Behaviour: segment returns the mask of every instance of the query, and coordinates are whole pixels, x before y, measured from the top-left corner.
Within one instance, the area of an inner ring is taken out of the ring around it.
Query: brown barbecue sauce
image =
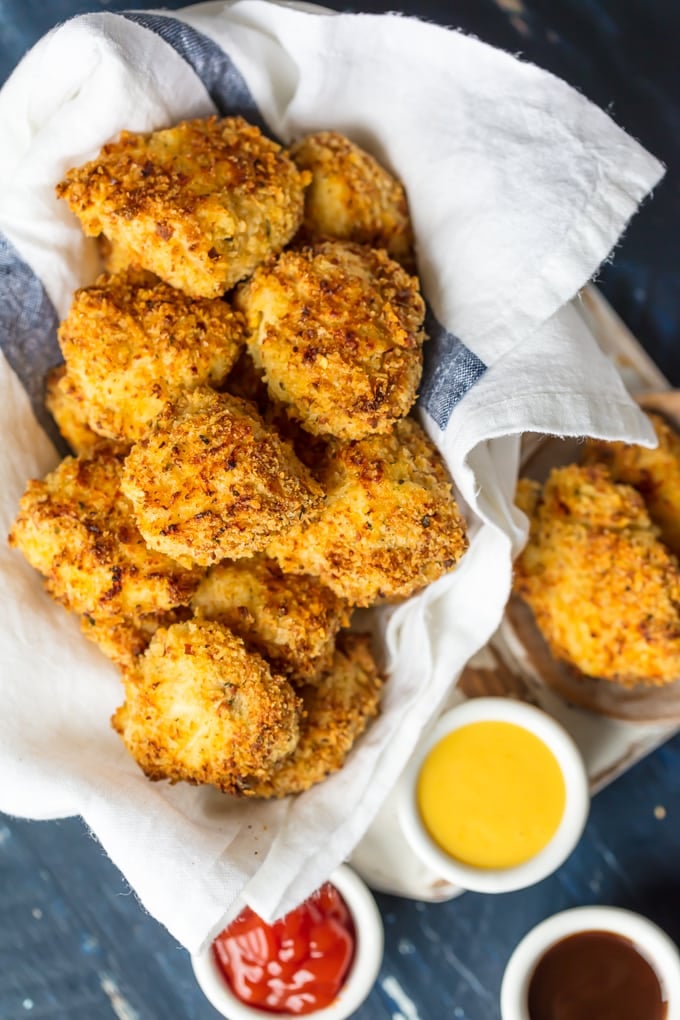
[[[667,1016],[666,998],[655,970],[628,938],[606,931],[586,931],[564,938],[552,946],[538,962],[531,979],[528,994],[528,1009],[530,1020],[664,1020]]]

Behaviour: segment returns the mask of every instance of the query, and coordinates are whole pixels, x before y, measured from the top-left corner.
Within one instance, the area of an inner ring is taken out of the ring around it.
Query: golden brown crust
[[[192,299],[147,274],[131,268],[117,275],[101,275],[94,285],[76,291],[68,316],[59,327],[59,342],[68,366],[69,377],[83,397],[89,425],[98,434],[132,443],[144,435],[150,422],[182,391],[201,385],[219,386],[233,365],[244,343],[244,319],[223,300]]]
[[[418,289],[418,282],[382,252],[343,242],[327,242],[311,248],[284,251],[278,258],[265,264],[237,291],[235,302],[247,315],[248,347],[256,366],[263,370],[271,397],[287,406],[310,433],[354,440],[376,432],[388,432],[395,420],[407,414],[414,401],[422,370],[424,303]]]
[[[613,443],[591,440],[585,445],[584,464],[598,463],[606,464],[614,480],[631,485],[641,493],[651,518],[660,529],[663,540],[676,555],[680,555],[680,438],[663,417],[652,412],[648,415],[658,439],[658,448],[650,449],[635,444]]]
[[[191,604],[198,616],[221,622],[267,659],[275,672],[294,674],[298,682],[312,680],[328,667],[333,656],[335,637],[340,628],[349,623],[349,606],[314,577],[284,575],[276,563],[261,556],[235,562],[224,562],[212,568],[201,583]]]
[[[241,640],[216,622],[190,621],[157,630],[146,652],[124,672],[125,702],[112,717],[112,724],[137,762],[150,779],[210,784],[229,792],[243,774],[262,775],[296,748],[299,735],[299,701],[288,682],[271,672],[261,657],[247,652]]]
[[[93,452],[97,446],[108,442],[88,425],[89,409],[82,391],[78,389],[68,371],[66,365],[62,364],[51,369],[47,376],[45,404],[52,416],[62,436],[76,455],[87,455]]]
[[[135,253],[140,265],[191,296],[212,298],[220,295],[253,271],[268,255],[279,250],[290,240],[302,221],[304,192],[310,176],[300,171],[279,146],[262,135],[259,129],[238,117],[210,118],[182,122],[173,127],[148,134],[122,132],[119,140],[106,145],[95,159],[69,171],[56,190],[80,220],[86,235],[95,236],[103,233],[114,242]]]
[[[291,148],[290,155],[298,167],[312,172],[312,181],[305,194],[305,209],[302,233],[307,241],[334,238],[357,242],[375,248],[385,248],[391,257],[412,271],[414,266],[413,245],[414,241],[404,187],[370,155],[338,132],[323,131],[306,136]]]
[[[99,448],[91,457],[67,458],[42,481],[30,481],[20,504],[20,509],[9,536],[10,544],[20,549],[30,564],[45,575],[47,591],[68,609],[99,618],[143,615],[167,610],[189,602],[199,582],[201,571],[185,569],[169,558],[147,548],[134,522],[129,503],[121,491],[121,456],[105,448]]]
[[[236,791],[248,796],[263,798],[282,797],[303,792],[342,767],[351,749],[370,721],[378,714],[382,682],[370,649],[370,639],[367,635],[343,634],[339,638],[331,669],[318,684],[302,688],[304,712],[301,723],[299,743],[290,757],[260,778],[250,776],[241,780]]]
[[[129,617],[97,618],[90,616],[82,616],[81,621],[81,632],[99,648],[106,657],[121,667],[133,665],[137,658],[145,652],[156,630],[191,617],[191,611],[185,608]]]
[[[657,528],[651,523],[641,495],[628,485],[614,483],[604,465],[570,466],[552,471],[532,512],[529,542],[515,565],[514,590],[531,606],[538,626],[554,654],[587,675],[629,686],[641,683],[664,684],[680,677],[680,568],[676,559],[659,539]]]
[[[379,599],[405,598],[454,568],[467,546],[466,528],[451,491],[451,483],[441,456],[419,426],[412,419],[402,419],[387,436],[373,436],[353,443],[331,443],[322,481],[327,493],[327,504],[316,519],[301,523],[269,543],[267,553],[278,561],[285,572],[311,573],[353,605],[367,606]]]
[[[292,448],[266,427],[253,405],[228,395],[201,388],[180,396],[154,423],[146,438],[134,446],[126,461],[123,476],[123,490],[131,501],[141,533],[151,547],[183,561],[211,565],[225,558],[240,559],[261,551],[271,537],[320,507],[324,497],[320,487],[294,455]]]

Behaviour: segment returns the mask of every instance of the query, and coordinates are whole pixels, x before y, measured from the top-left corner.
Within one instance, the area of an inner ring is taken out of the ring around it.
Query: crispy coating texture
[[[613,480],[633,486],[643,497],[651,518],[660,529],[663,540],[676,555],[680,555],[680,437],[662,416],[655,413],[648,413],[658,439],[658,448],[650,449],[635,444],[613,443],[591,440],[585,446],[584,463],[606,463]]]
[[[302,234],[308,240],[314,241],[326,238],[335,238],[361,243],[373,248],[384,248],[391,257],[413,272],[414,264],[413,247],[414,241],[405,191],[401,183],[385,170],[372,156],[341,134],[327,130],[306,136],[291,148],[290,155],[298,167],[311,172],[312,180],[306,192]]]
[[[193,299],[146,274],[132,269],[116,275],[101,275],[94,285],[76,291],[69,313],[59,328],[59,342],[75,387],[82,393],[90,427],[98,434],[132,443],[143,436],[151,422],[179,392],[201,385],[219,385],[233,366],[244,343],[243,318],[221,299]]]
[[[223,559],[240,559],[261,551],[273,536],[321,506],[324,497],[321,488],[294,454],[292,448],[264,425],[253,404],[202,387],[182,395],[157,418],[146,438],[134,446],[125,463],[122,488],[131,501],[140,531],[150,546],[179,560],[211,566]]]
[[[277,762],[295,750],[299,737],[299,701],[288,681],[272,673],[262,657],[247,652],[242,641],[218,623],[206,621],[188,621],[157,630],[146,652],[124,672],[125,702],[112,717],[112,725],[149,779],[211,784],[226,792],[232,790],[242,774],[264,775]]]
[[[468,546],[465,526],[452,493],[450,479],[441,456],[417,423],[409,418],[399,421],[387,436],[373,436],[360,441],[331,444],[322,477],[327,493],[327,505],[316,519],[300,523],[268,545],[268,554],[277,560],[285,572],[310,573],[355,606],[368,606],[378,600],[406,598],[454,567]]]
[[[298,250],[288,250],[261,267],[236,293],[236,304],[246,313],[249,351],[257,367],[263,370],[271,397],[286,405],[309,433],[351,439],[389,431],[394,421],[407,414],[415,399],[422,372],[422,357],[424,305],[416,280],[383,252],[336,241]]]
[[[96,644],[105,656],[121,667],[133,665],[138,657],[145,652],[153,636],[158,629],[191,617],[191,611],[185,608],[163,612],[128,617],[98,618],[91,616],[83,616],[80,621],[83,634],[91,641]]]
[[[52,416],[62,436],[76,455],[87,455],[93,452],[97,446],[106,441],[89,426],[89,410],[87,402],[82,392],[75,384],[64,363],[51,369],[47,376],[45,404]]]
[[[249,777],[241,781],[238,792],[248,796],[263,798],[281,797],[305,791],[342,767],[351,749],[370,721],[378,714],[382,682],[370,649],[370,640],[367,635],[343,634],[339,639],[331,669],[318,685],[304,687],[301,691],[304,709],[298,746],[291,756],[263,777]]]
[[[140,265],[171,285],[195,297],[216,298],[251,273],[269,254],[279,251],[292,237],[302,221],[307,172],[300,171],[279,146],[262,135],[258,128],[237,117],[221,119],[212,117],[183,122],[173,127],[148,134],[122,132],[119,140],[106,145],[95,159],[69,171],[56,190],[80,220],[86,235],[96,236],[103,232],[111,241],[134,253]]]
[[[339,630],[349,622],[349,606],[314,577],[284,575],[276,563],[263,557],[224,563],[214,566],[201,583],[191,604],[198,616],[220,621],[268,660],[275,672],[293,674],[299,682],[312,680],[330,665],[334,651],[335,638]]]
[[[524,487],[520,503],[531,512],[529,542],[515,564],[514,590],[531,606],[537,623],[553,654],[587,675],[630,686],[642,683],[659,685],[676,680],[680,675],[680,568],[675,557],[660,540],[639,493],[628,485],[614,483],[603,464],[553,469],[540,494],[534,485]]]
[[[20,509],[9,536],[9,543],[19,549],[31,565],[45,575],[47,591],[69,610],[99,618],[134,616],[163,611],[189,603],[198,585],[202,572],[184,568],[166,556],[147,548],[135,524],[129,503],[121,491],[121,456],[103,447],[90,457],[67,458],[42,481],[30,481],[20,504]]]

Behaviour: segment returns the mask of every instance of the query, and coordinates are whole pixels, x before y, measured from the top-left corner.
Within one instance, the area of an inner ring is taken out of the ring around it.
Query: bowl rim
[[[349,866],[342,864],[330,876],[328,881],[335,886],[345,902],[353,920],[355,932],[355,953],[349,972],[337,997],[330,1005],[305,1015],[315,1020],[344,1020],[357,1010],[370,992],[375,982],[382,962],[384,945],[384,925],[374,897],[362,879]],[[211,940],[190,956],[194,974],[203,993],[217,1011],[230,1020],[261,1020],[278,1016],[285,1018],[294,1014],[268,1012],[245,1004],[230,990],[214,959]]]
[[[653,922],[641,914],[618,907],[597,905],[572,908],[550,916],[531,929],[516,946],[507,963],[501,984],[500,1005],[502,1020],[530,1020],[527,998],[531,978],[540,959],[550,948],[562,939],[579,932],[594,931],[606,931],[626,937],[652,966],[659,980],[668,1002],[666,1020],[680,1020],[680,951],[669,935]]]
[[[398,795],[398,808],[401,827],[410,846],[423,862],[443,878],[463,889],[486,893],[508,892],[532,885],[554,872],[569,856],[580,839],[587,820],[590,803],[589,781],[583,756],[572,737],[559,722],[543,710],[527,703],[500,697],[473,698],[456,706],[442,715],[410,761],[401,777]],[[477,868],[454,859],[438,846],[427,831],[420,815],[417,800],[417,786],[420,770],[427,755],[442,738],[466,725],[483,721],[494,721],[514,723],[528,730],[541,739],[556,757],[564,778],[566,798],[563,816],[553,837],[534,857],[514,867],[494,869]]]

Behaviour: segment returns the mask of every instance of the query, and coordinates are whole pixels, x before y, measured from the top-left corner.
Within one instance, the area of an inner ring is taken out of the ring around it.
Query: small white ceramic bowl
[[[525,703],[503,698],[477,698],[465,702],[442,715],[427,739],[412,758],[400,781],[399,799],[399,815],[401,827],[410,846],[425,864],[447,881],[467,890],[489,893],[502,893],[526,887],[536,883],[555,871],[570,854],[581,837],[588,815],[590,800],[588,778],[582,755],[571,737],[559,723],[545,712]],[[431,750],[442,738],[458,728],[481,721],[497,721],[513,723],[530,731],[543,741],[555,756],[563,774],[566,791],[566,801],[563,817],[553,837],[541,851],[529,860],[514,867],[499,869],[476,868],[456,860],[439,847],[431,837],[422,821],[417,800],[418,777],[424,761]]]
[[[592,906],[571,909],[551,916],[531,930],[517,945],[506,967],[501,989],[501,1020],[530,1020],[527,1001],[530,982],[536,966],[545,953],[556,943],[576,933],[588,931],[604,931],[620,935],[629,939],[654,968],[668,1002],[666,1020],[680,1020],[680,953],[674,942],[660,928],[643,916],[623,909],[605,906]]]
[[[384,931],[381,917],[374,899],[367,886],[349,867],[343,865],[331,875],[329,880],[341,895],[352,917],[355,930],[355,954],[350,970],[336,1000],[325,1008],[305,1015],[313,1020],[344,1020],[356,1011],[371,991],[377,977],[382,960],[384,944]],[[191,960],[195,976],[204,994],[217,1011],[230,1020],[266,1020],[275,1016],[285,1016],[291,1014],[274,1014],[246,1005],[233,994],[215,962],[210,944],[200,952],[192,955]]]

